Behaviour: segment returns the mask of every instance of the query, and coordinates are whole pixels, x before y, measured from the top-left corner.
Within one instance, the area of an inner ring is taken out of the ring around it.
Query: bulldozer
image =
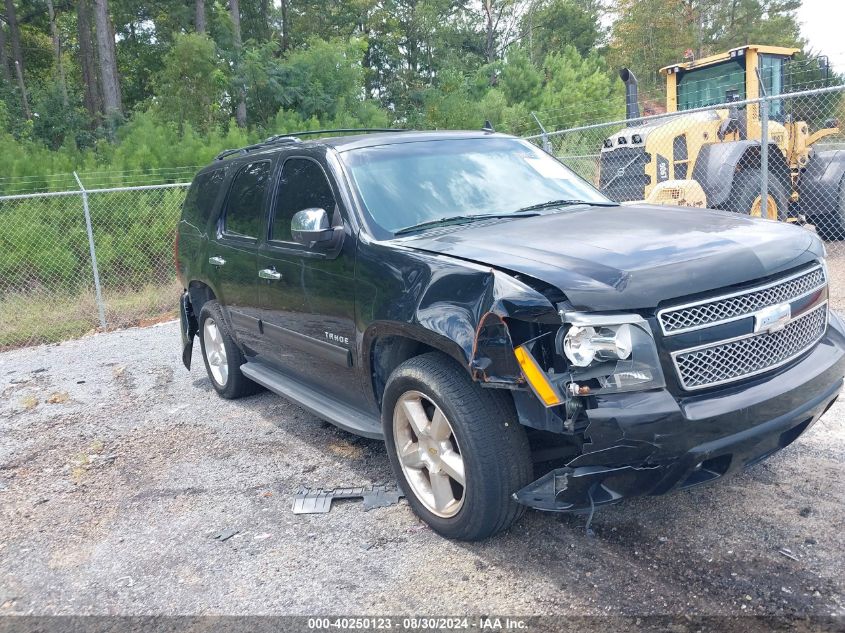
[[[611,198],[621,202],[644,200],[651,203],[715,208],[782,221],[813,224],[823,239],[845,239],[845,150],[816,151],[816,143],[840,131],[836,120],[824,121],[812,132],[807,121],[797,120],[787,110],[787,100],[767,99],[768,116],[764,125],[759,97],[776,97],[784,93],[785,67],[800,49],[747,44],[719,54],[674,64],[659,69],[666,82],[666,116],[640,119],[637,80],[631,71],[623,68],[619,74],[626,87],[626,115],[629,125],[604,140],[600,153],[599,188]],[[761,183],[764,169],[768,172],[766,204],[762,204]],[[761,151],[764,133],[768,151],[765,160]]]

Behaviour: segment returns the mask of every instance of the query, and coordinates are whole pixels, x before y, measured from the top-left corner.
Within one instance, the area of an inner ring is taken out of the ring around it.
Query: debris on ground
[[[70,398],[68,392],[65,391],[61,392],[56,392],[52,394],[47,398],[46,402],[50,404],[59,404],[67,402]]]
[[[240,532],[236,529],[228,529],[220,532],[213,537],[216,540],[223,542],[231,538]]]
[[[335,440],[328,443],[327,447],[330,452],[339,457],[347,459],[360,459],[363,453],[362,449],[353,442],[341,440]]]
[[[400,498],[404,496],[398,489],[382,485],[374,485],[370,486],[328,489],[315,489],[301,488],[295,495],[293,506],[293,514],[302,514],[329,513],[333,499],[349,499],[362,498],[365,511],[397,504]]]
[[[21,407],[25,410],[31,410],[38,406],[39,401],[37,397],[30,394],[25,396],[20,399],[20,403]]]

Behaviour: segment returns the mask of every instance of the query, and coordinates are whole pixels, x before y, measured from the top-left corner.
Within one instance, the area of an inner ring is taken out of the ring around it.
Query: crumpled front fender
[[[513,326],[514,322],[560,325],[560,318],[552,301],[530,285],[504,272],[475,263],[409,249],[400,251],[371,244],[358,255],[361,271],[376,267],[375,259],[382,257],[377,269],[392,271],[391,277],[362,287],[358,293],[360,318],[369,322],[362,338],[362,357],[367,363],[375,339],[387,335],[401,334],[446,352],[460,362],[476,381],[519,389],[525,382],[513,353],[514,346],[524,341],[514,340]],[[381,303],[381,297],[393,297],[391,303]],[[365,273],[358,279],[367,279]]]

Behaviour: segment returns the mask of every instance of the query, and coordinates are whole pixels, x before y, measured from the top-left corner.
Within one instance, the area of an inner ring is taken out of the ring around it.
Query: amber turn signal
[[[514,349],[514,352],[523,374],[535,393],[543,402],[548,408],[563,403],[545,373],[528,350],[524,346],[520,346]]]

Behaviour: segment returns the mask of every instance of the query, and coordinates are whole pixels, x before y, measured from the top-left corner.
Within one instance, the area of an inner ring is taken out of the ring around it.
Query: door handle
[[[217,256],[213,256],[209,258],[209,264],[216,266],[221,266],[225,265],[226,261],[226,260],[221,257]]]
[[[279,280],[282,278],[282,274],[273,268],[269,268],[260,270],[258,274],[260,278],[264,279],[273,280]]]

